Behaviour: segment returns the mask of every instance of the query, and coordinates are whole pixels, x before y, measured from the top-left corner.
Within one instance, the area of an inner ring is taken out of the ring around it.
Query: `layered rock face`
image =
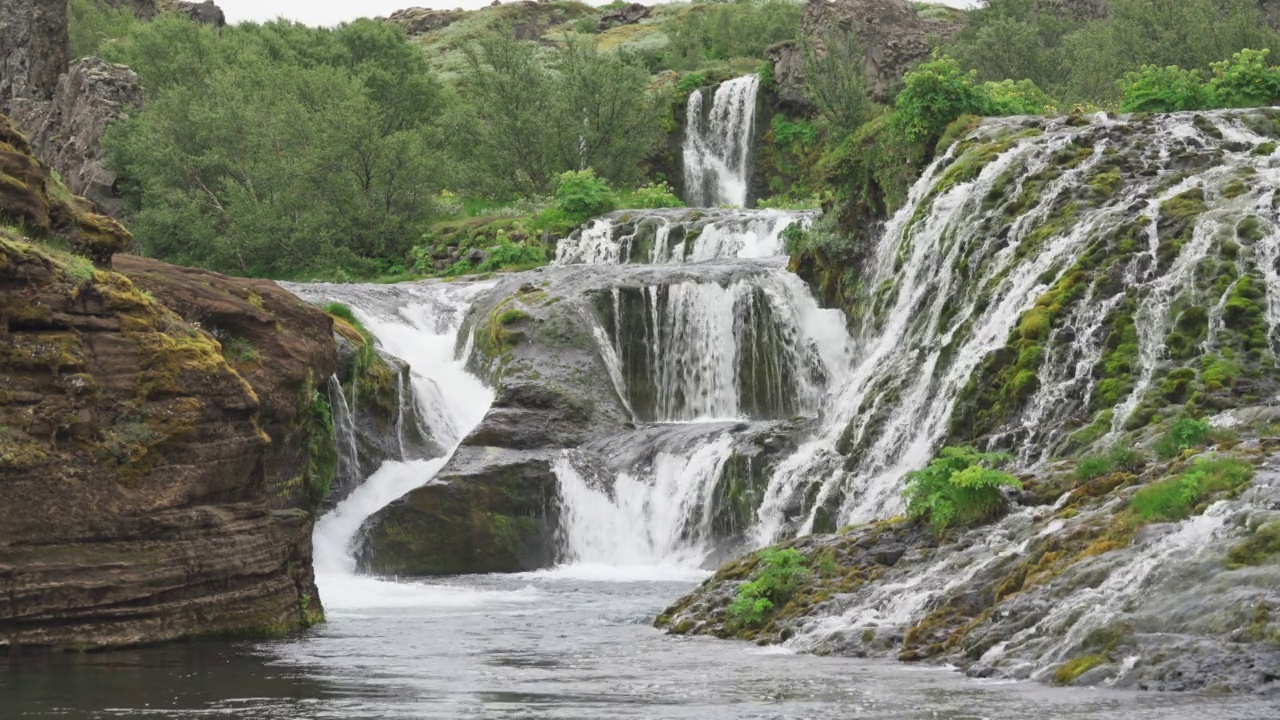
[[[125,210],[115,188],[116,174],[105,166],[101,138],[109,125],[142,105],[143,96],[140,78],[126,66],[107,63],[95,57],[77,59],[59,80],[51,101],[14,100],[13,119],[28,131],[32,145],[37,155],[58,172],[71,192],[94,201],[108,214],[119,215]]]
[[[272,511],[268,495],[268,456],[288,464],[289,435],[276,450],[257,420],[288,423],[280,414],[290,379],[305,371],[303,357],[323,371],[323,349],[280,341],[292,351],[272,354],[294,374],[256,376],[264,388],[265,404],[225,357],[226,347],[196,324],[188,323],[122,275],[105,269],[130,236],[117,222],[93,213],[92,203],[70,195],[33,156],[25,138],[0,115],[0,479],[6,501],[0,505],[0,653],[27,648],[105,648],[208,635],[279,633],[311,625],[323,616],[311,573],[310,516],[305,510]],[[269,320],[227,305],[212,287],[192,280],[191,306],[206,304],[209,316],[248,314],[237,327],[297,323],[300,332],[327,331],[326,319],[264,287],[257,301],[277,314]],[[181,271],[138,259],[132,267],[158,289],[179,298]],[[73,247],[94,260],[34,244],[22,234]]]
[[[248,382],[260,401],[259,427],[273,440],[264,450],[264,475],[274,505],[279,508],[303,508],[313,513],[324,500],[333,479],[334,467],[315,462],[313,455],[332,456],[332,428],[312,416],[327,379],[337,371],[338,356],[331,317],[301,301],[271,281],[234,278],[207,271],[180,267],[140,257],[122,256],[116,259],[116,269],[188,322],[217,338],[232,367]]]
[[[360,561],[363,568],[383,574],[428,575],[468,572],[517,572],[549,567],[556,559],[555,535],[559,524],[556,477],[551,468],[560,451],[624,426],[630,419],[611,384],[577,303],[559,298],[552,289],[530,284],[528,276],[506,280],[471,307],[463,333],[474,334],[476,348],[471,369],[494,386],[497,399],[433,483],[415,490],[370,518]]]
[[[11,239],[0,241],[0,382],[0,470],[6,500],[0,512],[0,648],[12,652],[24,647],[90,648],[132,645],[194,636],[277,633],[307,626],[319,618],[320,607],[310,568],[310,517],[303,511],[272,512],[267,501],[263,454],[268,439],[255,422],[260,403],[251,388],[224,360],[217,342],[142,293],[120,274],[94,270],[83,260],[57,257]]]
[[[48,99],[52,96],[60,76],[65,70],[70,59],[67,31],[67,0],[7,0],[0,7],[0,112],[6,112],[14,98]]]
[[[828,41],[846,42],[852,32],[865,57],[869,92],[877,102],[887,101],[890,92],[912,65],[927,57],[936,44],[953,36],[961,25],[945,20],[919,17],[913,5],[906,0],[809,0],[805,7],[802,22],[802,32],[817,54],[824,55]],[[787,102],[805,103],[803,50],[797,43],[786,43],[773,49],[774,77],[780,98]]]

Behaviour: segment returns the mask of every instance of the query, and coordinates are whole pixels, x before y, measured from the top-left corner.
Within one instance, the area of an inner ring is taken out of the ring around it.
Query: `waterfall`
[[[787,256],[783,234],[792,225],[807,229],[816,214],[812,211],[679,209],[675,210],[636,210],[618,211],[591,221],[557,244],[555,259],[557,265],[588,264],[641,264],[662,265],[731,260],[755,260]]]
[[[801,283],[788,273],[776,270],[726,284],[689,280],[662,285],[616,288],[599,299],[602,327],[602,354],[618,363],[621,395],[637,420],[665,422],[728,419],[776,419],[816,413],[830,364],[840,362],[824,355],[823,341],[845,337],[833,313],[821,313]],[[816,334],[808,321],[816,317],[822,326]]]
[[[700,89],[690,93],[687,104],[686,133],[683,151],[686,203],[691,206],[716,207],[725,204],[744,208],[747,204],[750,173],[749,162],[754,129],[754,119],[759,77],[753,74],[727,81],[716,87],[709,109],[705,105],[705,90]]]
[[[730,435],[724,434],[683,452],[659,452],[649,468],[618,473],[611,484],[589,482],[568,456],[559,459],[553,467],[559,481],[563,508],[562,531],[566,561],[598,571],[602,568],[626,568],[622,571],[633,577],[636,567],[652,568],[651,573],[684,575],[691,568],[697,568],[711,552],[711,527],[713,494],[733,447]]]
[[[1223,314],[1224,287],[1209,287],[1206,272],[1247,275],[1269,299],[1277,294],[1274,193],[1280,186],[1280,174],[1264,137],[1251,133],[1229,114],[1156,116],[1137,132],[1101,115],[1079,128],[1059,120],[1040,128],[1020,120],[991,121],[928,168],[876,242],[862,268],[865,312],[855,334],[856,358],[818,432],[778,467],[758,516],[757,543],[812,530],[816,513],[824,506],[843,523],[863,522],[900,513],[902,478],[923,465],[951,438],[985,434],[991,446],[1012,451],[1026,464],[1050,459],[1052,450],[1098,414],[1099,435],[1115,436],[1159,397],[1170,357],[1167,343],[1183,308],[1208,307],[1210,316]],[[1025,367],[1020,396],[997,395],[998,408],[979,400],[1000,367]],[[1268,340],[1275,336],[1274,315],[1264,314]],[[1017,348],[1030,346],[1036,354],[1022,356]],[[1208,357],[1205,339],[1194,352]],[[1132,342],[1122,332],[1132,322]],[[1228,346],[1212,352],[1240,353]],[[1232,342],[1258,343],[1249,336]]]
[[[399,434],[404,422],[422,422],[449,451],[444,457],[411,461],[387,461],[317,523],[314,536],[317,579],[327,604],[338,607],[366,605],[370,586],[352,579],[356,567],[354,552],[360,529],[369,517],[406,493],[431,481],[466,434],[481,421],[493,401],[493,392],[464,368],[468,349],[457,354],[459,329],[474,298],[493,284],[441,283],[387,286],[316,284],[285,284],[290,291],[315,305],[338,301],[348,306],[377,340],[380,350],[409,364],[415,402],[408,405],[421,417],[402,419],[392,431]],[[351,432],[350,412],[339,388],[336,393],[335,431],[340,434]],[[339,436],[338,447],[355,447],[353,438]]]

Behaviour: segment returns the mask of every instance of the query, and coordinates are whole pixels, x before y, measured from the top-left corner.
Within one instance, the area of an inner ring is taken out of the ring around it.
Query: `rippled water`
[[[327,583],[331,621],[296,639],[265,643],[200,643],[112,653],[23,659],[0,677],[0,717],[125,718],[657,718],[833,718],[954,719],[1140,718],[1257,719],[1280,717],[1280,701],[1057,688],[1029,684],[978,682],[942,668],[789,654],[744,643],[665,636],[647,625],[653,615],[696,583],[696,578],[622,581],[618,572],[603,568],[581,568],[529,575],[476,577],[413,585],[346,577],[339,588]]]

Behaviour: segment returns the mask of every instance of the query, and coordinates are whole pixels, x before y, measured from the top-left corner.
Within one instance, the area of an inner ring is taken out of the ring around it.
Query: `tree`
[[[804,67],[806,96],[816,109],[834,145],[855,132],[868,117],[872,106],[868,95],[865,59],[853,32],[843,33],[832,30],[826,34],[821,49],[806,37],[800,41]]]
[[[433,193],[439,188],[439,133],[434,121],[443,98],[421,55],[412,49],[394,26],[364,20],[329,31],[281,22],[230,27],[218,32],[178,18],[161,18],[108,47],[114,60],[127,62],[140,71],[149,100],[141,113],[113,126],[103,141],[113,164],[123,177],[135,234],[148,252],[168,259],[244,274],[287,275],[324,266],[371,266],[402,258],[431,218]]]

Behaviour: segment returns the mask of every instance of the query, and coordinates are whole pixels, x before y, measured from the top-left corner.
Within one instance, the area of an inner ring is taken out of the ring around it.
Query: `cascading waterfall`
[[[832,508],[840,523],[862,522],[900,512],[902,476],[925,463],[942,443],[984,421],[995,446],[1012,449],[1026,464],[1046,460],[1073,429],[1096,421],[1099,437],[1133,422],[1155,393],[1176,391],[1160,384],[1171,332],[1181,332],[1185,308],[1208,305],[1209,325],[1220,326],[1231,287],[1209,287],[1206,278],[1225,263],[1267,295],[1266,334],[1274,350],[1276,319],[1271,304],[1277,293],[1275,212],[1272,201],[1280,176],[1265,140],[1225,114],[1160,116],[1138,136],[1156,139],[1149,147],[1132,147],[1118,122],[1099,116],[1083,128],[1057,123],[1045,130],[1015,121],[992,122],[930,166],[885,229],[864,265],[863,287],[871,289],[855,340],[857,358],[820,431],[777,469],[759,514],[758,543],[812,530],[819,507]],[[981,394],[1000,363],[1027,368],[1020,396],[998,417],[993,408],[968,406],[958,428],[954,414]],[[1214,357],[1214,335],[1207,332],[1194,352]],[[1036,348],[1029,360],[1004,346]]]
[[[711,552],[711,526],[713,493],[733,447],[731,438],[726,432],[684,452],[659,452],[649,468],[618,473],[609,487],[587,481],[568,456],[559,459],[553,468],[559,480],[564,515],[562,519],[565,561],[590,567],[652,567],[666,577],[683,569],[697,568]]]
[[[783,234],[790,226],[809,227],[815,214],[811,211],[679,209],[667,210],[619,211],[593,220],[557,244],[555,262],[559,265],[584,264],[624,264],[628,263],[662,265],[737,259],[765,259],[786,256]]]
[[[687,106],[686,131],[683,153],[686,204],[699,207],[716,207],[726,204],[744,208],[747,204],[750,173],[750,155],[754,129],[754,119],[760,78],[753,74],[724,82],[717,87],[711,99],[710,107],[706,107],[705,90],[696,90],[689,95]]]
[[[625,211],[592,221],[557,249],[557,271],[571,272],[576,265],[611,265],[605,290],[590,291],[591,333],[614,388],[638,424],[681,422],[710,429],[716,422],[818,417],[817,430],[774,466],[756,513],[752,542],[762,544],[828,526],[877,519],[900,512],[902,479],[948,441],[970,437],[1015,453],[1025,466],[1048,460],[1085,425],[1094,441],[1121,430],[1161,392],[1172,333],[1188,333],[1183,351],[1208,357],[1241,332],[1241,291],[1265,297],[1261,333],[1272,352],[1280,316],[1280,275],[1272,194],[1280,187],[1280,170],[1257,137],[1229,115],[1152,117],[1149,146],[1133,147],[1123,123],[1099,115],[1088,124],[1017,120],[989,122],[932,164],[870,247],[862,264],[860,312],[851,337],[839,312],[819,309],[806,285],[780,267],[786,227],[811,221],[811,214],[733,211]],[[696,565],[711,552],[712,494],[735,450],[722,428],[695,441],[664,435],[649,438],[654,458],[634,468],[598,469],[576,451],[558,459],[565,559],[582,564]],[[399,321],[380,324],[378,312],[359,298],[350,300],[387,350],[413,363],[415,394],[431,427],[453,443],[479,420],[488,401],[468,405],[467,418],[457,417],[450,380],[420,371],[424,335],[453,350],[446,332]],[[1230,265],[1232,281],[1212,287],[1206,273]],[[455,297],[448,324],[454,334],[467,302]],[[917,606],[939,588],[924,582],[907,601]],[[1204,308],[1203,331],[1185,329],[1196,305]],[[727,98],[745,88],[720,88]]]
[[[606,345],[601,352],[619,359],[624,397],[637,420],[665,422],[745,418],[778,418],[815,413],[819,404],[819,388],[824,383],[827,365],[814,338],[806,336],[804,304],[808,291],[793,277],[779,271],[732,282],[727,286],[691,280],[632,288],[616,288],[599,302]]]
[[[408,492],[429,482],[469,431],[479,423],[493,401],[493,392],[464,368],[469,347],[457,355],[458,333],[472,300],[492,284],[437,283],[433,284],[378,286],[314,284],[291,284],[286,287],[303,299],[316,304],[340,301],[350,307],[365,327],[374,335],[383,351],[410,364],[416,411],[449,453],[444,457],[412,461],[386,461],[331,512],[320,518],[315,529],[315,568],[328,605],[366,605],[368,587],[351,577],[355,573],[354,545],[361,527],[371,515]],[[351,414],[338,387],[335,416],[348,419]],[[335,432],[348,432],[349,422],[337,421]],[[340,447],[353,441],[339,435]]]

